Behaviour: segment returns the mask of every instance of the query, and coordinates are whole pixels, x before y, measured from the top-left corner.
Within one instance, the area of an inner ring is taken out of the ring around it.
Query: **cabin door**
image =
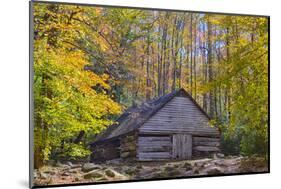
[[[192,155],[192,136],[187,134],[174,134],[173,136],[172,151],[173,159],[191,159]]]

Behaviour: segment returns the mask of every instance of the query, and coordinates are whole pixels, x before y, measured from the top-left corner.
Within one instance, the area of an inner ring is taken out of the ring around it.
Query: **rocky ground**
[[[126,180],[135,180],[157,178],[186,177],[191,176],[214,175],[218,175],[248,172],[264,172],[268,170],[267,164],[265,159],[258,157],[252,157],[232,156],[226,157],[222,156],[214,156],[214,158],[208,158],[204,159],[166,162],[161,162],[121,163],[118,159],[101,164],[85,163],[73,163],[69,162],[63,163],[58,162],[52,165],[45,166],[37,170],[34,171],[34,179],[35,185],[71,184],[80,183],[87,183]]]

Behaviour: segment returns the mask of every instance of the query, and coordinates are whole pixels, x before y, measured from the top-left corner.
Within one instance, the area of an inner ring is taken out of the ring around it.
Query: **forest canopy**
[[[127,108],[133,105],[156,98],[180,88],[185,88],[210,116],[214,125],[220,128],[222,135],[222,151],[227,154],[243,154],[247,155],[258,154],[267,156],[268,148],[268,19],[264,17],[230,15],[168,11],[161,11],[119,8],[109,8],[56,4],[34,3],[34,118],[34,137],[35,167],[41,167],[46,160],[62,158],[67,159],[87,158],[90,153],[88,146],[89,142],[93,141],[96,135],[115,122],[116,118]]]

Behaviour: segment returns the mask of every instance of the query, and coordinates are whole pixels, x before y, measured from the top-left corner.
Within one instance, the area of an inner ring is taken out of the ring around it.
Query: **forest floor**
[[[110,161],[102,164],[84,163],[73,163],[69,162],[63,163],[58,162],[52,165],[47,165],[39,169],[34,171],[34,185],[45,185],[68,184],[88,183],[133,180],[152,179],[180,177],[190,177],[208,175],[219,175],[241,173],[249,173],[268,172],[268,167],[267,162],[264,158],[258,157],[229,156],[218,158],[218,157],[202,159],[166,162],[147,162],[123,163],[118,160]]]

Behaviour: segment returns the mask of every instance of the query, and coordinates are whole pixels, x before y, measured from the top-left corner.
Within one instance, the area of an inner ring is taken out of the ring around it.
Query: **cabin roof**
[[[117,123],[110,126],[100,134],[96,137],[96,139],[91,145],[115,138],[119,136],[124,135],[133,131],[140,127],[147,120],[151,117],[157,112],[166,104],[172,99],[176,96],[184,96],[191,99],[193,102],[204,115],[210,120],[210,118],[208,115],[192,97],[183,89],[179,89],[172,92],[152,100],[147,102],[145,102],[138,106],[135,105],[129,108],[122,114],[120,116],[116,121]]]

